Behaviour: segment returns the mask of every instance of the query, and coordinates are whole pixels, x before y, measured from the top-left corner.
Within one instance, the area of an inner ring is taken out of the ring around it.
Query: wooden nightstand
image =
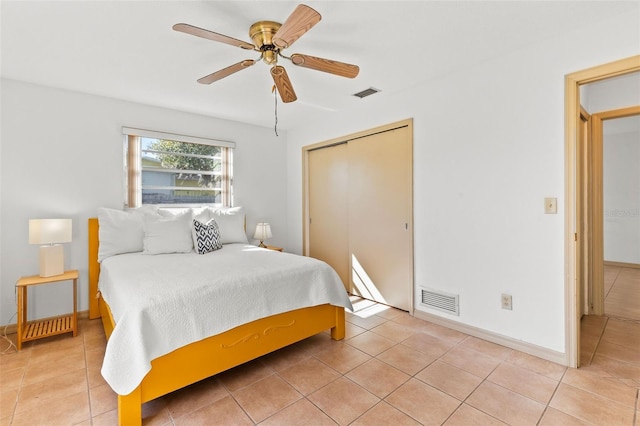
[[[18,296],[17,305],[17,349],[20,350],[23,342],[60,334],[71,332],[75,338],[77,335],[77,288],[78,270],[67,270],[63,274],[49,277],[40,277],[39,275],[22,277],[17,281],[16,285]],[[73,313],[66,316],[34,321],[27,323],[27,289],[29,286],[53,283],[68,280],[73,280]]]
[[[282,247],[272,246],[267,245],[266,247],[267,249],[276,251],[283,252],[283,248]]]

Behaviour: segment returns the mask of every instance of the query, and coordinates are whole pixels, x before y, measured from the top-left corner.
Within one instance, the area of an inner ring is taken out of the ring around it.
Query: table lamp
[[[40,277],[47,277],[64,274],[64,247],[59,243],[67,243],[72,241],[72,219],[33,219],[29,221],[29,244],[40,244]]]
[[[263,241],[268,239],[272,237],[271,229],[269,223],[263,222],[257,223],[256,230],[254,235],[254,239],[260,240],[259,247],[266,247]]]

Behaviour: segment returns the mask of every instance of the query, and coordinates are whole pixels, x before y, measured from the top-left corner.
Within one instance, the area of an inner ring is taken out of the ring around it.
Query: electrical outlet
[[[501,299],[501,303],[502,309],[512,310],[512,296],[508,294],[502,294]]]

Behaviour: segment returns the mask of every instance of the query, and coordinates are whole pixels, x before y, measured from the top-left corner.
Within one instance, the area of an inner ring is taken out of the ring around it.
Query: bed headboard
[[[98,293],[98,282],[100,271],[100,264],[98,261],[99,237],[99,227],[98,218],[88,218],[88,264],[89,286],[89,291],[88,295],[89,299],[89,319],[95,319],[100,317],[99,302],[97,297]]]

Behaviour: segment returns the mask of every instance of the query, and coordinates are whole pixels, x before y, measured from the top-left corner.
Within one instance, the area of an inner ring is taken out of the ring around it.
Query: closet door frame
[[[361,138],[391,130],[403,127],[407,127],[409,132],[411,151],[411,162],[413,162],[413,119],[410,118],[374,128],[305,146],[302,149],[302,187],[303,191],[302,202],[302,235],[303,239],[302,244],[302,249],[303,255],[308,256],[310,240],[309,235],[310,206],[309,199],[309,152],[314,150],[348,142],[350,140]],[[409,213],[409,229],[413,235],[413,173],[411,173],[410,184],[411,187],[409,191],[411,200],[411,207]],[[414,300],[415,286],[412,279],[411,286],[410,309],[409,314],[413,315],[414,309]],[[414,274],[414,265],[413,258],[414,248],[412,239],[412,250],[411,269],[412,277]]]

